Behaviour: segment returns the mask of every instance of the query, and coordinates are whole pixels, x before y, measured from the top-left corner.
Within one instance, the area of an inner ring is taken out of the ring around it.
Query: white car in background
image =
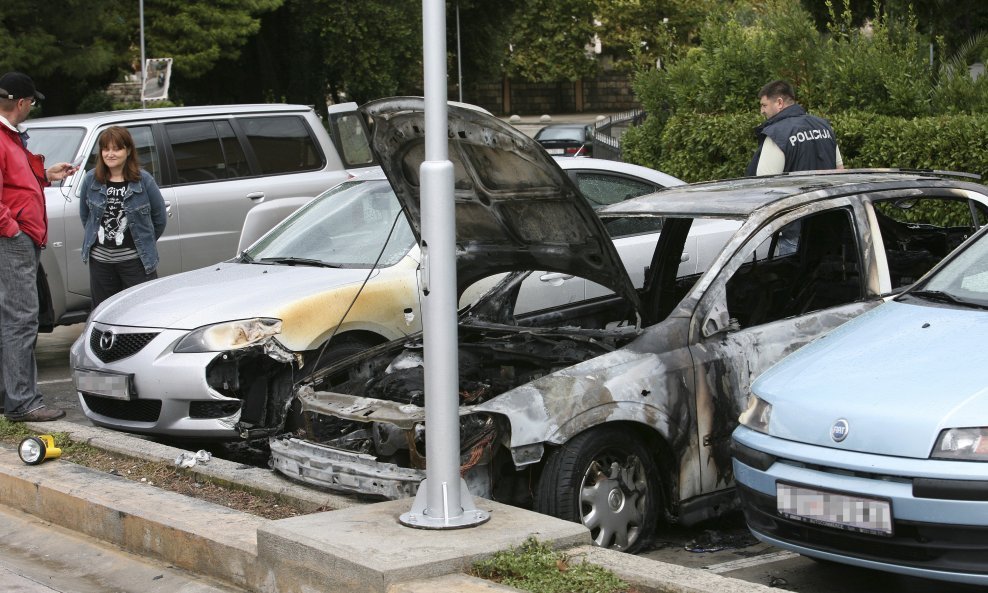
[[[82,409],[94,424],[123,431],[160,436],[218,439],[257,438],[294,426],[296,416],[289,408],[294,384],[329,361],[421,330],[418,279],[419,249],[392,188],[379,169],[351,179],[308,202],[233,260],[146,283],[111,298],[95,311],[70,353]],[[603,206],[683,182],[648,168],[612,161],[559,158],[558,165],[594,206]],[[532,310],[570,303],[609,293],[603,287],[575,276],[535,272],[521,289],[521,307]],[[661,220],[615,224],[612,235],[639,287],[656,241]],[[464,304],[493,284],[495,277],[480,281],[464,295]]]

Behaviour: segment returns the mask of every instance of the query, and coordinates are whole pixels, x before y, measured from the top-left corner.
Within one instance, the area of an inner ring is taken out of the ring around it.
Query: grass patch
[[[0,416],[0,444],[14,448],[26,437],[38,434],[51,434],[62,453],[59,459],[46,462],[71,462],[143,484],[156,487],[270,519],[281,519],[329,509],[314,509],[271,493],[253,491],[237,485],[214,479],[168,463],[149,461],[103,450],[84,443],[74,442],[67,433],[36,433],[22,423],[14,423]]]
[[[637,589],[622,580],[605,568],[584,561],[571,565],[569,556],[562,552],[553,550],[549,544],[539,542],[534,538],[529,538],[519,547],[495,553],[491,558],[474,564],[471,575],[535,593],[638,593]]]

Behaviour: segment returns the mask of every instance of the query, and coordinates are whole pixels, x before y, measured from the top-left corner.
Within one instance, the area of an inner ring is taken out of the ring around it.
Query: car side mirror
[[[729,313],[718,305],[714,309],[707,317],[704,321],[701,330],[703,337],[708,338],[721,333],[728,333],[740,330],[739,322],[734,318],[729,317]]]

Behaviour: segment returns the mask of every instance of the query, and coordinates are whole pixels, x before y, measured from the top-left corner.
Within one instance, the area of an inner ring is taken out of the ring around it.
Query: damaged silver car
[[[586,524],[597,545],[634,552],[647,544],[660,522],[694,523],[736,506],[729,441],[754,377],[787,354],[851,318],[874,307],[925,272],[988,220],[988,189],[962,177],[891,171],[853,171],[720,181],[672,188],[598,210],[598,220],[560,169],[536,143],[494,118],[451,106],[449,113],[449,154],[455,168],[458,289],[495,274],[508,273],[492,291],[461,315],[459,334],[461,472],[473,494]],[[274,468],[288,477],[334,490],[394,499],[414,495],[426,467],[422,336],[415,335],[368,349],[317,372],[297,389],[305,428],[270,441]],[[372,145],[416,232],[420,236],[419,166],[424,158],[423,103],[407,99],[375,102],[361,108],[371,125]],[[518,312],[514,305],[527,269],[583,277],[606,288],[596,298],[541,310]],[[607,226],[639,226],[662,229],[640,289],[635,289],[607,236]],[[713,228],[726,234],[725,246],[707,261],[696,261],[692,244]]]

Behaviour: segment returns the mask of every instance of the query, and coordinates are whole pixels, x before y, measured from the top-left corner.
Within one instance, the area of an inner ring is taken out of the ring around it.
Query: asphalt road
[[[894,575],[840,565],[816,562],[759,542],[751,537],[737,513],[694,528],[667,527],[658,535],[653,549],[642,554],[646,557],[693,568],[700,568],[720,574],[785,590],[812,593],[937,593],[947,590],[956,593],[984,592],[984,588],[968,587]],[[52,334],[39,334],[37,352],[40,384],[46,403],[66,410],[68,421],[89,424],[80,409],[72,384],[68,363],[68,349],[84,330],[84,324],[57,328]]]

